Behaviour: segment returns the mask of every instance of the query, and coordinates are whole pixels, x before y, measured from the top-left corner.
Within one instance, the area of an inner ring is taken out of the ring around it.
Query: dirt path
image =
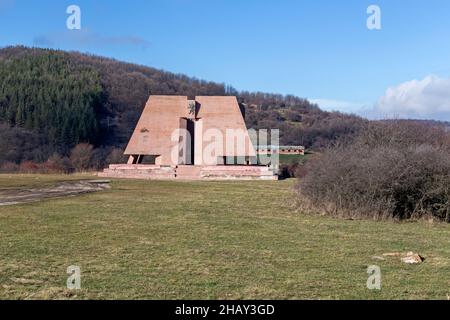
[[[0,189],[0,206],[5,206],[33,202],[48,199],[64,197],[100,191],[110,188],[109,181],[107,180],[82,180],[78,181],[71,181],[61,182],[54,185],[40,188],[14,189]]]

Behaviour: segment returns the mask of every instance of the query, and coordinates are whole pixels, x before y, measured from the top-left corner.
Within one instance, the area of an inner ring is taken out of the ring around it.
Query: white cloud
[[[388,117],[409,118],[427,118],[439,120],[448,120],[450,117],[450,79],[439,78],[438,76],[430,75],[421,80],[412,80],[393,87],[388,88],[384,96],[379,99],[374,108],[375,113]]]

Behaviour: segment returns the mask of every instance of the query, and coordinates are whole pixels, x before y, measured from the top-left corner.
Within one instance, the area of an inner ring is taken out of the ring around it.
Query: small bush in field
[[[279,168],[279,173],[278,175],[280,179],[285,179],[292,178],[296,177],[296,173],[298,168],[300,165],[300,163],[296,162],[292,163],[286,164],[281,164]]]
[[[38,173],[40,170],[40,165],[31,161],[24,161],[20,164],[19,169],[19,171],[22,173]]]
[[[278,175],[280,179],[295,178],[304,177],[306,170],[306,163],[309,161],[307,160],[315,156],[315,154],[308,154],[308,157],[295,155],[294,157],[287,156],[290,158],[284,159],[280,159],[281,165],[280,163]]]
[[[55,153],[44,163],[41,166],[41,172],[44,173],[62,173],[67,174],[72,172],[73,170],[72,165],[70,161],[67,157],[63,157]]]
[[[114,148],[109,154],[106,159],[106,163],[109,164],[116,164],[127,163],[127,158],[128,157],[124,156],[124,152],[123,150],[118,148]]]
[[[18,171],[20,166],[13,162],[6,162],[0,166],[0,173],[14,173]]]
[[[450,222],[450,136],[445,130],[415,123],[394,122],[381,122],[369,125],[365,131],[349,144],[336,146],[323,153],[320,158],[310,162],[307,167],[307,174],[299,181],[298,188],[300,199],[299,203],[303,208],[342,216],[405,219],[431,217],[444,221]]]
[[[93,149],[94,149],[92,145],[85,143],[80,143],[73,148],[70,155],[70,160],[75,170],[80,171],[88,170],[91,166],[91,162],[93,157]]]

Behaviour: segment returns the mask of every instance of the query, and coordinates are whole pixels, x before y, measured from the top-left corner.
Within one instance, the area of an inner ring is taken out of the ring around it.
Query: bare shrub
[[[67,157],[63,157],[55,153],[44,163],[41,166],[41,173],[61,173],[68,174],[72,172],[73,170],[71,162]]]
[[[287,164],[281,164],[279,168],[279,172],[278,175],[280,179],[285,179],[292,178],[296,177],[296,173],[301,163],[295,162]]]
[[[91,161],[93,157],[93,146],[89,144],[85,143],[82,143],[77,145],[72,149],[70,157],[70,160],[75,170],[79,171],[83,171],[88,170],[91,166]]]
[[[126,163],[128,159],[127,158],[123,153],[123,150],[118,148],[114,148],[110,153],[106,159],[107,164],[117,164]]]
[[[0,167],[0,173],[14,173],[18,171],[20,166],[13,162],[4,162]]]
[[[309,162],[306,176],[301,179],[298,185],[300,196],[300,204],[305,208],[340,216],[406,219],[426,217],[430,216],[450,223],[450,141],[448,133],[441,129],[418,124],[398,121],[371,124],[352,143],[339,145],[329,149],[319,158],[314,161]]]
[[[22,173],[32,174],[33,173],[38,173],[40,169],[39,163],[38,165],[37,163],[30,161],[24,161],[20,163],[19,170]]]

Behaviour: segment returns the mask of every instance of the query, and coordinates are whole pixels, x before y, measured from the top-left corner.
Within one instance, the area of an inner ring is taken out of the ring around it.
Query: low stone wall
[[[101,177],[114,178],[143,179],[152,180],[277,180],[278,176],[273,173],[268,167],[260,166],[170,166],[148,165],[133,165],[125,164],[123,165],[112,165],[97,175]]]
[[[274,175],[270,168],[262,166],[206,166],[202,167],[201,174],[201,178],[207,180],[207,179],[212,180],[277,180],[278,176]]]
[[[159,180],[173,179],[177,178],[176,177],[175,167],[166,167],[155,165],[133,165],[125,164],[123,165],[111,165],[106,169],[102,172],[98,174],[100,177],[119,178]]]

